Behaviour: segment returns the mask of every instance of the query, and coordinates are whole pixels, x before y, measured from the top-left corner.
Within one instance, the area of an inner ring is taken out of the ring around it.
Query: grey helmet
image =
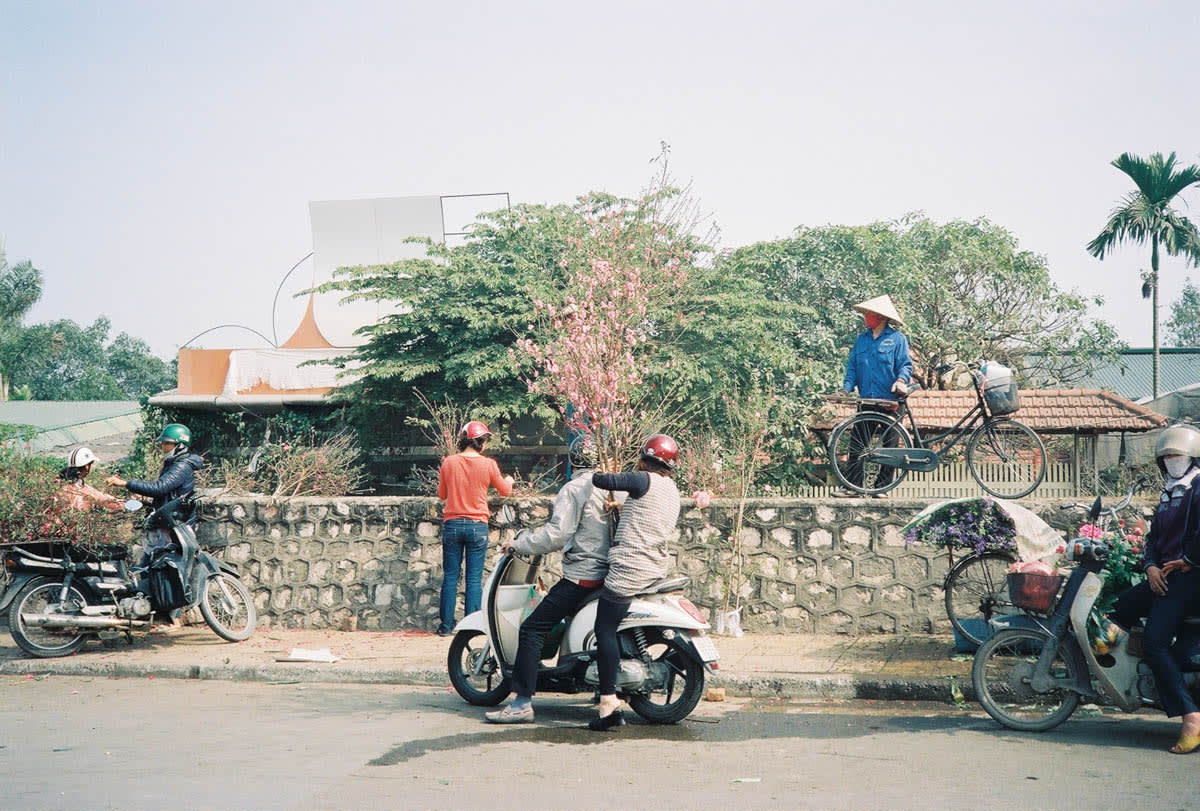
[[[1163,457],[1170,455],[1180,455],[1187,456],[1193,459],[1193,463],[1200,458],[1200,430],[1190,425],[1182,424],[1177,424],[1167,428],[1160,434],[1155,447],[1155,458],[1160,471],[1165,472]]]

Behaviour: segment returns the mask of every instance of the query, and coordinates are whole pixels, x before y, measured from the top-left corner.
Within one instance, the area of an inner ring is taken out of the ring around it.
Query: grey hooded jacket
[[[590,470],[580,470],[557,492],[550,521],[537,530],[521,532],[513,541],[513,549],[521,555],[544,554],[562,549],[563,553],[562,564],[564,576],[572,580],[604,580],[608,569],[608,553],[611,539],[610,520],[604,506],[607,493],[593,486]],[[618,493],[618,500],[626,494]]]

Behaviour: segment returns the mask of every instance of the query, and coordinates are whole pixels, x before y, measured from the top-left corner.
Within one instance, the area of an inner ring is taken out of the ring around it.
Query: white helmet
[[[1177,424],[1169,427],[1160,434],[1156,443],[1155,454],[1156,461],[1160,469],[1165,471],[1163,457],[1170,455],[1177,455],[1190,457],[1194,461],[1200,458],[1200,431],[1190,425],[1184,424]]]
[[[92,449],[82,446],[72,451],[68,459],[68,467],[81,468],[98,460]]]

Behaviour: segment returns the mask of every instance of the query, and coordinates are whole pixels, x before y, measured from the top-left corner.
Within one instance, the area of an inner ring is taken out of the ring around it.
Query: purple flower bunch
[[[995,501],[985,498],[977,498],[949,502],[920,515],[906,526],[904,533],[907,543],[921,543],[939,547],[970,550],[977,556],[987,552],[1016,550],[1015,529],[1011,520],[998,506]]]

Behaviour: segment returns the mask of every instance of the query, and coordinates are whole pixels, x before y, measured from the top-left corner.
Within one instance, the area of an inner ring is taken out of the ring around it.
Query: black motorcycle
[[[11,546],[4,550],[3,565],[7,583],[0,597],[0,612],[7,610],[9,631],[18,646],[32,656],[46,658],[66,656],[76,651],[91,637],[109,644],[123,635],[131,643],[133,632],[149,630],[156,613],[165,618],[174,610],[198,607],[204,619],[217,635],[231,642],[246,640],[256,627],[256,610],[250,593],[238,578],[236,567],[201,550],[189,522],[196,506],[189,496],[169,502],[149,514],[144,522],[148,537],[155,534],[168,541],[152,551],[135,568],[128,565],[128,548],[118,545],[87,548],[52,539]],[[139,509],[139,502],[128,502],[128,509]]]

